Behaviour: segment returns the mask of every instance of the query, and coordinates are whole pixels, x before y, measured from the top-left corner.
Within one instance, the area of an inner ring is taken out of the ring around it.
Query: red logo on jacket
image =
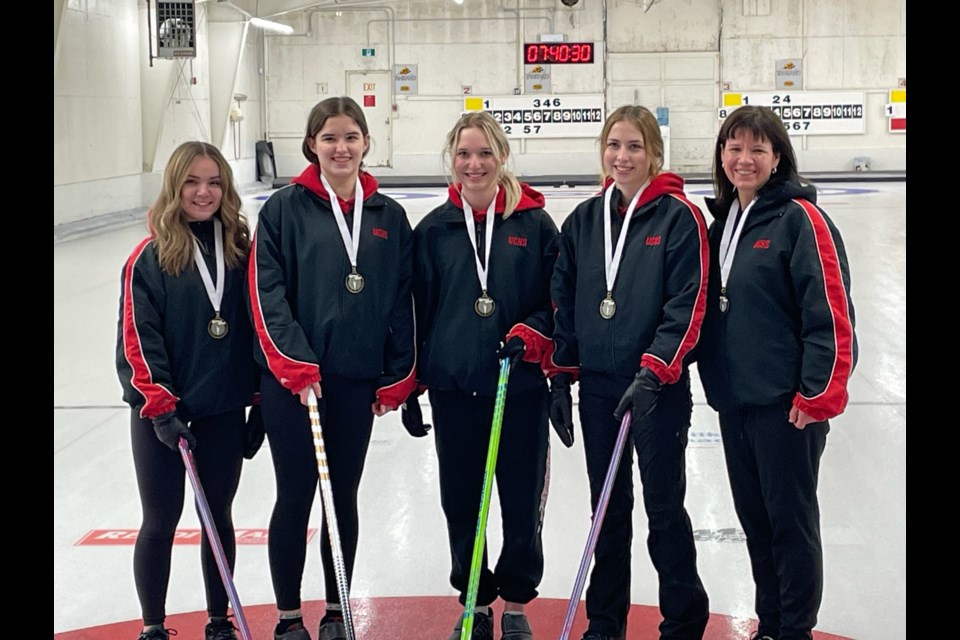
[[[646,246],[655,246],[660,245],[661,241],[661,237],[659,234],[655,236],[648,236],[645,241]]]
[[[518,236],[514,236],[510,235],[512,236],[508,236],[508,244],[514,246],[522,247],[526,247],[528,242],[526,237]]]
[[[374,236],[385,239],[388,239],[388,234],[387,230],[382,228],[374,227],[372,231]]]
[[[770,239],[758,239],[753,246],[754,249],[769,249],[770,245]]]

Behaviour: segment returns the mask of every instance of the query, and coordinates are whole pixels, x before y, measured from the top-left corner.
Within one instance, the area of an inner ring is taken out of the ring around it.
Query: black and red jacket
[[[701,211],[683,195],[683,178],[671,173],[662,173],[653,178],[640,197],[629,226],[618,274],[612,292],[617,311],[610,320],[600,317],[599,307],[606,294],[603,215],[620,215],[622,195],[615,188],[611,204],[612,212],[604,212],[603,192],[578,205],[562,224],[559,255],[551,289],[555,310],[554,351],[550,364],[551,374],[563,371],[578,375],[580,369],[600,374],[632,377],[643,366],[650,368],[664,384],[676,383],[685,369],[687,359],[699,338],[707,294],[708,259],[707,227]],[[612,234],[613,248],[617,240],[617,232]]]
[[[719,246],[729,209],[718,206],[712,197],[705,200],[716,221],[710,227],[710,241],[713,255],[707,315],[697,358],[701,378],[709,405],[720,412],[749,405],[765,406],[781,402],[798,407],[818,421],[838,416],[848,403],[847,383],[857,360],[854,310],[850,294],[850,277],[845,249],[837,227],[816,204],[816,188],[783,181],[763,187],[744,222],[726,287],[729,309],[725,314],[720,312]]]
[[[186,421],[219,414],[250,404],[256,384],[252,347],[252,331],[245,303],[244,280],[247,265],[225,270],[225,280],[220,315],[228,324],[228,334],[222,339],[213,339],[206,330],[214,312],[199,272],[193,262],[178,276],[169,275],[160,269],[154,239],[146,238],[138,244],[125,263],[121,276],[120,308],[116,352],[116,368],[123,391],[123,399],[143,418],[151,418],[175,410]],[[189,223],[191,230],[205,249],[205,258],[212,277],[216,278],[213,220]]]
[[[495,396],[500,367],[497,354],[502,342],[515,335],[520,336],[526,345],[523,361],[512,371],[509,382],[511,392],[522,392],[545,384],[541,364],[551,345],[552,325],[549,284],[556,257],[557,227],[543,208],[544,196],[522,182],[522,196],[514,212],[504,220],[504,191],[501,187],[494,203],[495,216],[488,276],[488,294],[496,303],[493,315],[484,318],[474,312],[474,303],[482,293],[472,246],[466,229],[460,193],[456,184],[450,187],[448,201],[428,214],[415,228],[415,273],[414,290],[416,302],[420,384],[429,388],[458,391],[481,396]],[[484,255],[486,212],[474,212],[474,222],[480,256]]]
[[[357,256],[357,271],[364,277],[364,289],[352,294],[343,285],[352,268],[327,193],[321,183],[318,165],[311,164],[289,185],[271,196],[260,211],[248,271],[251,311],[259,348],[254,350],[258,363],[273,374],[282,385],[294,394],[328,374],[362,380],[376,380],[378,401],[397,408],[415,386],[414,312],[411,290],[413,237],[406,213],[396,201],[378,192],[376,178],[362,171],[360,176],[364,194],[362,220]],[[352,229],[353,201],[340,201],[348,229]]]

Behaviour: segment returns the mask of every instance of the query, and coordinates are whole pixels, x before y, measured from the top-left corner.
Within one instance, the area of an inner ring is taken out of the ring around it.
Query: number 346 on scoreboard
[[[598,137],[602,127],[604,116],[603,95],[552,95],[536,94],[527,96],[469,97],[464,98],[464,112],[487,111],[500,123],[509,138],[566,138],[575,137],[594,138]]]

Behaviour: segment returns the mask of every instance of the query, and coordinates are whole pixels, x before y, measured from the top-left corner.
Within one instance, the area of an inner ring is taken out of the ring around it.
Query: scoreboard
[[[464,111],[488,111],[501,125],[508,138],[598,138],[601,131],[604,119],[604,104],[602,95],[558,95],[533,94],[524,96],[481,97],[473,96],[464,98]]]
[[[769,107],[781,118],[790,135],[821,135],[860,134],[865,133],[865,98],[863,92],[799,92],[731,92],[723,94],[721,107],[718,114],[721,120],[725,119],[733,110],[741,106],[752,105]]]

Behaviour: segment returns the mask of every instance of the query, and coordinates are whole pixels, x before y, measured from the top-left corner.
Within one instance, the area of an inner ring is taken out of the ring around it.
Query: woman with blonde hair
[[[235,559],[235,538],[231,512],[244,457],[251,457],[264,439],[258,406],[245,421],[245,406],[252,404],[256,382],[252,350],[252,331],[245,303],[244,284],[250,236],[229,166],[215,146],[193,140],[177,147],[164,170],[162,191],[147,216],[151,235],[138,244],[123,268],[116,356],[116,365],[125,400],[131,407],[131,432],[134,462],[144,518],[134,547],[134,576],[145,626],[138,640],[166,640],[170,631],[163,628],[174,533],[184,506],[184,469],[177,443],[182,436],[194,452],[198,474],[231,569]],[[201,556],[209,619],[205,629],[205,640],[235,640],[234,626],[227,618],[228,598],[210,545],[201,545]]]
[[[509,381],[496,474],[503,524],[503,545],[495,568],[481,565],[472,640],[493,640],[492,604],[498,597],[505,601],[501,627],[503,640],[531,640],[532,634],[523,606],[536,597],[543,570],[541,530],[547,483],[548,424],[546,383],[540,364],[549,349],[552,330],[549,285],[555,257],[557,228],[543,207],[545,198],[505,169],[510,150],[502,128],[488,112],[464,114],[447,135],[444,155],[452,170],[447,202],[430,212],[415,228],[414,287],[417,315],[418,375],[420,387],[428,389],[436,436],[442,506],[447,524],[452,562],[450,581],[465,605],[494,406],[500,359],[509,358],[514,365]],[[403,413],[404,424],[413,435],[427,435],[415,392]],[[460,639],[462,618],[450,637]]]
[[[663,142],[655,116],[643,106],[626,105],[609,114],[600,136],[603,192],[578,205],[562,224],[560,251],[552,284],[556,326],[554,334],[556,348],[551,365],[551,418],[556,429],[573,441],[570,383],[579,378],[579,407],[593,510],[597,506],[624,414],[630,409],[633,447],[637,455],[648,527],[647,546],[659,579],[660,638],[700,640],[708,619],[708,599],[698,574],[691,522],[684,505],[686,483],[684,458],[692,412],[688,363],[701,331],[706,295],[708,254],[705,222],[700,210],[684,196],[682,177],[663,170]],[[597,542],[586,600],[589,627],[582,640],[624,639],[630,602],[633,489],[631,447],[625,447]]]

